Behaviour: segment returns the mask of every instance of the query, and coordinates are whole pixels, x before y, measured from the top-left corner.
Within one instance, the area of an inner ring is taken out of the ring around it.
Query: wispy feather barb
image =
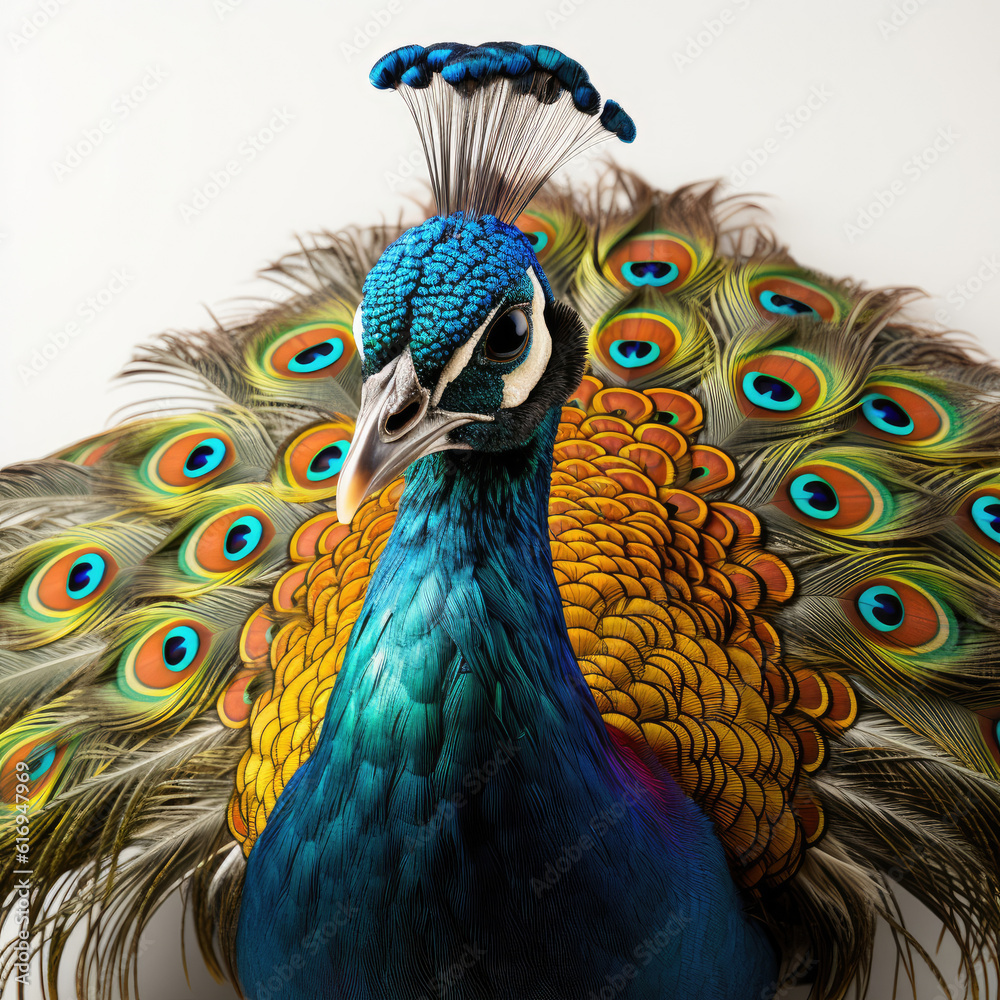
[[[445,44],[404,47],[386,55],[373,68],[369,77],[377,88],[399,90],[411,111],[423,145],[438,213],[491,214],[511,224],[550,176],[565,163],[588,148],[614,135],[629,143],[635,138],[635,124],[614,101],[608,101],[598,117],[600,98],[582,66],[547,46],[492,43],[475,47]]]

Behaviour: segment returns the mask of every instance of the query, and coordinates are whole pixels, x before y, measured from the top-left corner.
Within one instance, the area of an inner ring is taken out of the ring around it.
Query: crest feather
[[[614,135],[630,143],[637,134],[632,120],[615,101],[608,100],[601,109],[601,99],[582,66],[551,47],[503,42],[471,46],[443,42],[429,47],[410,45],[395,50],[376,62],[369,77],[376,88],[399,90],[413,115],[424,148],[438,213],[445,216],[459,211],[474,216],[489,214],[511,224],[555,170],[589,147]]]

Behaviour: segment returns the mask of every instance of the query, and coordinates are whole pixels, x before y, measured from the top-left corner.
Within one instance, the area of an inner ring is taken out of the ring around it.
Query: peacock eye
[[[163,640],[162,649],[163,661],[169,671],[176,672],[184,671],[193,662],[197,655],[201,644],[200,635],[190,626],[181,625],[170,630]]]
[[[841,313],[836,300],[820,287],[790,272],[764,274],[751,280],[749,287],[751,296],[760,315],[769,321],[783,316],[801,316],[828,322],[834,321]]]
[[[914,429],[915,425],[913,420],[904,408],[896,400],[884,395],[871,393],[862,398],[862,413],[871,425],[883,432],[897,436],[909,435]]]
[[[526,311],[522,308],[514,308],[495,319],[487,332],[484,343],[485,356],[489,361],[504,363],[516,360],[524,351],[530,341],[530,326]]]
[[[542,231],[524,232],[524,234],[536,254],[546,247],[549,241],[548,234]]]
[[[811,518],[822,520],[834,518],[841,510],[837,493],[833,486],[825,479],[812,473],[805,473],[793,479],[788,488],[789,497],[800,512]]]
[[[1000,542],[1000,497],[994,494],[988,494],[977,498],[970,509],[973,521],[980,530],[989,538],[994,541]]]
[[[903,599],[895,588],[883,585],[869,587],[857,597],[857,608],[865,622],[880,632],[891,632],[900,628],[905,621],[906,611]]]
[[[197,479],[217,469],[222,463],[226,456],[226,445],[219,437],[211,437],[205,439],[192,449],[184,462],[183,471],[184,476],[190,479]]]
[[[808,314],[814,316],[818,315],[815,309],[800,300],[768,290],[763,290],[758,297],[763,308],[768,312],[783,315],[797,315]]]
[[[743,392],[749,402],[754,406],[761,407],[767,410],[782,411],[796,409],[802,402],[801,395],[790,382],[768,373],[757,371],[750,371],[745,374],[742,383]]]

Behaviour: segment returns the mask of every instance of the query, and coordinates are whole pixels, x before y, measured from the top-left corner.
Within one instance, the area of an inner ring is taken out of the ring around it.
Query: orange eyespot
[[[696,267],[697,257],[692,247],[675,235],[657,230],[629,238],[614,248],[608,256],[604,265],[605,274],[622,288],[631,290],[648,286],[656,289],[674,291],[685,283]]]
[[[159,700],[178,691],[192,675],[196,673],[208,654],[213,633],[204,625],[194,619],[173,619],[132,642],[119,659],[118,684],[129,697],[147,700]]]
[[[951,611],[925,589],[892,576],[870,578],[856,585],[843,596],[842,603],[850,620],[861,633],[881,645],[906,653],[926,653],[939,649],[946,644],[953,645],[957,638],[957,626]]]
[[[284,472],[289,485],[300,490],[314,492],[317,496],[335,494],[340,471],[346,460],[353,430],[350,425],[342,422],[333,422],[314,426],[299,434],[287,448],[282,460]]]
[[[761,316],[770,321],[782,317],[809,316],[828,323],[838,318],[840,311],[835,300],[816,286],[803,280],[787,276],[772,275],[751,281],[750,292],[754,304]]]
[[[213,428],[205,428],[184,433],[169,440],[153,451],[143,463],[142,470],[145,479],[154,486],[169,492],[180,492],[195,489],[214,479],[232,465],[235,460],[235,451],[231,440],[227,434]]]
[[[826,379],[822,369],[801,353],[782,350],[776,350],[747,360],[739,369],[736,378],[737,403],[746,416],[758,419],[786,419],[810,412],[826,395]]]
[[[218,698],[216,707],[221,721],[229,728],[241,728],[246,725],[252,712],[253,702],[248,690],[251,682],[261,672],[258,670],[241,670]]]
[[[263,360],[265,366],[271,373],[284,378],[299,379],[334,378],[344,370],[356,353],[352,330],[341,322],[321,322],[298,326],[284,334],[265,352]]]
[[[543,261],[555,244],[557,236],[556,229],[552,221],[542,214],[534,211],[525,211],[515,220],[515,226],[525,235],[539,261]]]
[[[856,533],[884,521],[891,514],[894,506],[891,494],[879,488],[877,484],[846,467],[833,462],[817,461],[798,465],[786,475],[773,500],[775,506],[799,522],[821,531],[848,531]]]
[[[626,382],[640,381],[654,375],[668,363],[681,344],[681,334],[676,324],[666,316],[657,312],[638,309],[631,309],[616,314],[605,323],[597,327],[591,337],[591,351],[610,372]]]
[[[58,740],[53,732],[47,732],[30,738],[9,752],[0,769],[0,803],[10,806],[21,805],[28,803],[36,807],[44,802],[60,772],[71,742]],[[33,732],[39,734],[39,727],[32,727]]]
[[[108,550],[99,546],[78,545],[37,568],[26,582],[22,590],[21,603],[23,609],[29,613],[46,617],[71,615],[95,601],[104,593],[118,572],[118,565]]]
[[[986,747],[996,762],[1000,766],[1000,706],[977,711],[975,715]]]
[[[982,485],[967,493],[955,514],[955,519],[971,539],[995,556],[1000,556],[1000,481]]]
[[[915,387],[911,388],[889,380],[868,384],[863,391],[856,429],[860,433],[882,440],[911,445],[925,446],[937,443],[947,435],[951,425],[950,414],[944,405],[929,393]]]
[[[265,552],[275,533],[274,525],[264,511],[249,505],[243,505],[227,511],[201,524],[190,533],[179,550],[178,559],[181,570],[197,576],[213,576],[229,573],[248,565]]]

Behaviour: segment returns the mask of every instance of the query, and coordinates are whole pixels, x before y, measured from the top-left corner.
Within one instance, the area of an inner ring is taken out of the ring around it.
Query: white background
[[[920,285],[931,297],[917,313],[972,332],[989,355],[999,355],[997,254],[1000,249],[1000,192],[997,187],[1000,8],[990,0],[840,0],[836,3],[783,0],[540,0],[479,4],[429,0],[325,2],[321,0],[175,0],[160,5],[68,0],[46,21],[42,6],[59,0],[7,0],[1,13],[0,268],[5,278],[0,303],[0,465],[42,455],[105,426],[115,406],[136,394],[108,387],[135,344],[162,330],[210,326],[203,302],[224,318],[245,307],[234,300],[268,289],[251,278],[260,265],[295,247],[294,234],[393,217],[419,187],[399,176],[417,162],[415,133],[400,99],[369,87],[366,75],[374,59],[402,43],[507,39],[553,44],[585,64],[600,92],[619,100],[638,122],[638,141],[613,150],[618,160],[663,188],[712,176],[736,181],[752,150],[771,149],[736,191],[768,193],[774,228],[803,263],[836,276],[850,275],[873,285]],[[144,999],[188,996],[179,968],[175,913],[151,930],[144,965]],[[183,211],[223,170],[230,181],[195,214]],[[897,195],[874,219],[861,213],[895,182]],[[80,161],[88,137],[104,120],[103,137]],[[939,988],[926,979],[919,1000],[938,997]],[[286,122],[280,132],[264,132],[278,113]],[[209,996],[199,968],[195,996]],[[872,998],[890,995],[885,979]],[[924,151],[942,136],[936,156]]]

